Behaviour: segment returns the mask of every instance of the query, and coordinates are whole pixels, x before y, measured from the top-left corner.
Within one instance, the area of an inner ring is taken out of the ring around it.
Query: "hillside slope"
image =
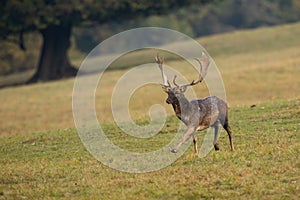
[[[213,36],[200,38],[199,41],[207,50],[212,56],[220,70],[224,81],[228,102],[231,107],[242,105],[250,105],[278,99],[295,99],[300,97],[300,47],[300,23],[286,25],[234,32]],[[5,122],[0,124],[0,136],[19,134],[41,131],[65,128],[74,127],[72,112],[72,94],[74,79],[69,79],[53,82],[45,83],[41,83],[25,86],[6,88],[0,90],[0,118]],[[170,115],[173,114],[171,107],[165,104],[165,95],[159,86],[148,86],[137,91],[132,98],[131,110],[134,118],[142,118],[148,115],[149,107],[154,104],[159,103],[165,107]],[[98,89],[96,93],[96,109],[101,113],[98,120],[112,122],[112,117],[110,107],[110,96],[115,84],[118,80],[128,70],[124,69],[105,72],[101,81],[106,89]],[[209,95],[206,86],[204,84],[194,87],[199,98]],[[184,62],[171,60],[166,60],[167,64],[173,67],[178,68],[185,64]],[[149,54],[142,52],[138,54],[139,58],[149,59],[149,62],[153,62],[153,53]],[[191,80],[195,78],[195,72],[186,67],[184,74]],[[124,58],[129,63],[133,60],[139,60],[129,56]]]

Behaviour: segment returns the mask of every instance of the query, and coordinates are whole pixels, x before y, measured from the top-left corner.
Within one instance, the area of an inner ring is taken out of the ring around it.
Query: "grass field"
[[[208,51],[214,59],[222,75],[225,86],[228,104],[232,107],[255,104],[280,99],[292,99],[299,98],[300,90],[299,83],[300,85],[300,37],[300,23],[288,25],[236,32],[202,38],[199,41]],[[61,81],[46,83],[40,83],[34,85],[0,89],[0,117],[4,122],[0,124],[0,136],[28,133],[57,129],[69,128],[74,126],[72,112],[72,95],[74,79],[70,79]],[[102,79],[102,83],[105,89],[97,90],[96,97],[96,104],[97,110],[102,112],[98,120],[111,122],[112,118],[110,108],[110,96],[116,82],[127,70],[115,70],[105,72]],[[150,86],[138,91],[132,96],[135,100],[131,110],[133,114],[137,113],[138,117],[142,117],[146,115],[150,105],[154,103],[160,103],[165,106],[169,114],[174,114],[169,106],[164,103],[166,97],[159,86]],[[199,98],[207,96],[208,92],[205,84],[194,86],[194,88]],[[195,79],[195,72],[189,66],[183,73],[190,80]],[[175,67],[181,66],[184,63],[180,61],[166,61],[168,65]],[[147,56],[152,60],[153,54]]]
[[[213,57],[221,72],[225,86],[229,105],[230,119],[236,151],[230,153],[228,137],[223,130],[219,140],[221,151],[213,152],[201,159],[194,155],[191,148],[173,164],[159,171],[141,174],[130,174],[110,169],[94,159],[84,148],[74,128],[72,112],[72,92],[74,79],[16,87],[0,89],[0,169],[0,199],[53,199],[57,198],[74,199],[234,199],[299,199],[300,162],[298,158],[300,146],[300,86],[300,23],[235,32],[202,38],[198,40]],[[133,95],[130,106],[133,118],[144,124],[150,105],[159,103],[165,107],[169,115],[166,127],[153,138],[141,140],[126,136],[113,122],[110,107],[110,96],[116,82],[128,69],[105,72],[100,82],[104,87],[96,90],[96,107],[98,119],[105,123],[105,129],[110,139],[120,146],[133,151],[143,152],[147,149],[157,149],[172,139],[179,121],[173,116],[171,106],[165,104],[166,95],[162,91],[159,85],[152,85],[141,88]],[[194,87],[198,97],[208,96],[207,88],[203,84]],[[178,69],[186,63],[178,60],[169,60],[168,65]],[[183,72],[190,81],[196,76],[193,70],[188,68]],[[200,144],[204,136],[202,132],[199,136]],[[148,53],[142,52],[141,57]],[[126,59],[135,59],[130,56]]]
[[[0,141],[0,153],[1,168],[0,177],[0,199],[38,199],[42,198],[89,199],[232,199],[299,199],[300,162],[298,157],[300,152],[299,134],[300,100],[292,100],[261,104],[253,108],[246,107],[232,108],[230,113],[236,149],[235,153],[230,151],[227,135],[222,131],[219,141],[222,150],[218,152],[212,152],[206,157],[201,159],[194,155],[191,147],[183,156],[170,166],[155,172],[140,174],[131,174],[110,169],[96,161],[84,148],[77,135],[76,130],[70,129],[40,133],[20,135],[13,137],[8,137]],[[159,148],[161,141],[170,140],[174,135],[176,124],[175,120],[168,120],[169,127],[153,138],[139,142],[131,137],[124,136],[114,125],[106,126],[106,130],[110,138],[120,146],[135,151],[142,151],[149,148]],[[203,139],[204,135],[200,134],[199,141]]]

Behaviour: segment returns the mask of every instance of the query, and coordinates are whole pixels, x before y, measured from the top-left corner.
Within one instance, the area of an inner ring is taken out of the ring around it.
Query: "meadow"
[[[222,75],[226,90],[230,119],[236,151],[230,152],[227,135],[222,130],[219,142],[221,149],[218,153],[213,151],[201,159],[193,154],[192,147],[172,165],[158,171],[140,174],[131,174],[114,170],[98,162],[86,151],[77,134],[72,117],[72,92],[74,79],[0,89],[0,121],[0,199],[53,199],[57,198],[70,199],[272,199],[299,199],[300,162],[298,158],[300,143],[299,138],[300,120],[300,79],[300,23],[286,25],[234,32],[201,38],[197,40],[206,48],[217,64]],[[141,123],[147,123],[147,113],[152,103],[159,103],[165,107],[169,116],[166,125],[159,134],[152,138],[141,140],[126,136],[113,122],[110,107],[110,95],[116,82],[128,69],[122,69],[105,72],[101,81],[105,88],[96,90],[96,108],[99,120],[105,123],[104,127],[110,139],[120,146],[135,151],[159,148],[173,138],[178,122],[173,113],[171,106],[165,104],[166,95],[162,91],[159,85],[152,85],[139,89],[132,98],[130,106],[133,117]],[[199,98],[209,95],[207,89],[204,84],[194,87]],[[168,60],[168,65],[178,68],[185,64],[181,60]],[[184,72],[191,81],[195,74],[191,69]],[[200,143],[205,133],[199,133]],[[149,53],[138,52],[145,56]]]

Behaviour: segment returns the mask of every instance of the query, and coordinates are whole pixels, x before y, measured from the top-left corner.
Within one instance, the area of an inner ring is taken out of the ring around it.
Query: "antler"
[[[168,80],[167,81],[167,76],[165,75],[163,70],[164,58],[159,57],[157,53],[157,57],[156,55],[155,59],[158,64],[158,66],[160,69],[163,81],[163,85],[166,86],[171,87],[171,86]]]
[[[194,59],[197,60],[199,62],[200,66],[200,73],[198,78],[196,81],[194,80],[190,83],[182,86],[192,86],[197,84],[203,81],[204,77],[206,76],[207,72],[210,62],[210,61],[207,55],[206,55],[203,51],[200,59],[196,58]],[[174,81],[175,83],[175,78]]]
[[[176,82],[176,80],[177,76],[175,75],[174,74],[173,83],[176,87],[180,87],[179,86]]]
[[[195,59],[199,62],[200,66],[200,74],[198,80],[194,82],[193,80],[192,83],[194,83],[190,85],[194,85],[200,82],[202,82],[202,81],[206,75],[207,73],[208,68],[210,63],[210,61],[207,55],[203,52],[202,51],[202,55],[200,59],[196,58]]]

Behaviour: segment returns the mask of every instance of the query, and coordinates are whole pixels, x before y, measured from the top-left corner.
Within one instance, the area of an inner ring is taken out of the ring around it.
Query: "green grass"
[[[131,174],[110,169],[94,159],[84,148],[75,130],[69,129],[32,134],[28,134],[2,138],[0,142],[0,199],[39,199],[43,198],[83,199],[229,199],[237,198],[242,199],[299,199],[300,162],[298,158],[300,151],[299,135],[300,100],[278,101],[258,105],[253,108],[247,107],[238,107],[230,109],[230,120],[233,132],[236,149],[235,153],[230,151],[227,135],[222,131],[219,141],[221,149],[219,152],[212,151],[205,157],[201,159],[194,155],[191,147],[183,156],[170,166],[158,171],[141,174]],[[127,137],[120,133],[114,124],[105,124],[105,130],[108,136],[119,145],[133,151],[142,151],[149,148],[159,148],[162,140],[167,140],[173,137],[177,121],[173,118],[169,118],[167,125],[157,137],[143,141],[138,141],[131,137]],[[203,133],[198,135],[200,142],[203,138]]]

